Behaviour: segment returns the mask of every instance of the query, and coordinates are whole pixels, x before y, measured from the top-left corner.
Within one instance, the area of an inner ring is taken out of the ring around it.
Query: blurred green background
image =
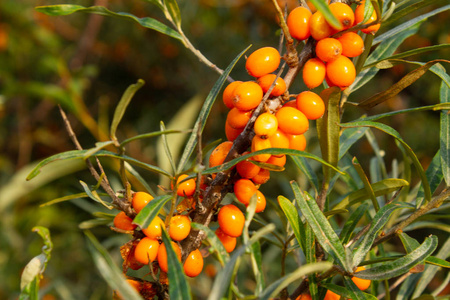
[[[30,182],[24,182],[25,177],[35,163],[51,155],[74,148],[64,128],[57,106],[61,105],[66,112],[83,147],[92,148],[96,141],[108,139],[107,130],[115,107],[125,89],[140,78],[147,84],[135,95],[119,129],[119,138],[123,139],[134,135],[158,130],[161,119],[168,125],[175,116],[183,123],[189,106],[194,108],[190,116],[196,117],[196,110],[218,77],[216,73],[199,62],[197,58],[177,41],[128,21],[78,13],[64,17],[49,17],[34,11],[35,6],[61,3],[59,1],[1,0],[0,5],[0,216],[0,299],[17,299],[21,271],[30,259],[40,253],[43,241],[30,230],[37,225],[49,227],[54,245],[51,260],[42,283],[43,299],[108,299],[111,292],[93,266],[80,223],[93,218],[92,212],[105,210],[87,199],[79,199],[39,208],[43,203],[62,196],[83,192],[79,180],[94,185],[94,181],[82,163],[72,161],[51,165]],[[238,53],[250,44],[256,49],[262,46],[277,46],[280,35],[271,1],[249,0],[179,0],[184,31],[198,49],[223,70]],[[426,112],[399,116],[385,121],[398,131],[414,150],[425,168],[439,147],[439,112]],[[439,81],[430,72],[395,98],[373,110],[368,114],[438,103]],[[449,31],[443,26],[450,16],[444,12],[423,23],[417,35],[406,40],[400,50],[450,42]],[[164,22],[164,17],[156,7],[145,1],[98,0],[75,2],[82,5],[103,5],[114,11],[130,12],[140,17],[150,16]],[[387,88],[413,69],[410,65],[400,65],[390,70],[382,71],[371,83],[351,96],[350,101],[357,102]],[[227,110],[220,100],[216,102],[203,137],[204,145],[225,137],[223,126]],[[132,142],[127,149],[129,156],[153,164],[158,162],[156,139]],[[111,232],[105,225],[92,230],[108,249],[117,249],[127,238]],[[276,194],[270,190],[286,193],[288,174],[278,174],[265,189],[274,202]],[[376,136],[381,149],[389,149],[385,157],[387,164],[401,155],[389,137]],[[211,283],[215,262],[207,259],[210,272],[204,272],[194,289],[201,296]],[[374,152],[366,143],[357,144],[360,163],[367,166]],[[421,61],[449,57],[449,51],[438,51],[410,59]],[[232,74],[233,79],[250,80],[244,69],[244,62],[240,60]],[[317,152],[317,143],[312,129],[307,150]],[[142,172],[154,190],[159,182],[156,176]],[[290,93],[295,93],[305,89],[299,77]],[[114,187],[121,188],[118,178],[110,171],[110,179]],[[349,110],[346,118],[351,119],[366,112]],[[111,251],[112,255],[120,262],[119,251]],[[267,266],[268,270],[278,270],[280,266]],[[297,1],[288,1],[291,9]],[[268,251],[270,257],[278,254]],[[274,272],[273,279],[280,273]]]

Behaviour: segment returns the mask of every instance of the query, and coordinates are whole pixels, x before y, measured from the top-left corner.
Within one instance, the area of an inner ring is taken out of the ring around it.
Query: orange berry
[[[309,23],[311,36],[317,41],[329,36],[334,32],[334,30],[328,23],[323,15],[320,11],[316,11],[311,17]]]
[[[255,135],[252,140],[251,149],[252,152],[269,148],[271,148],[271,144],[269,139],[264,139],[259,136]],[[270,158],[271,154],[260,154],[252,157],[254,161],[264,162],[268,160]]]
[[[162,271],[166,272],[167,274],[168,270],[168,266],[167,251],[166,247],[164,243],[162,243],[159,248],[157,257],[158,263]],[[171,242],[172,247],[176,254],[179,261],[181,262],[181,249],[178,244],[172,241]]]
[[[235,129],[243,129],[246,125],[248,121],[249,121],[252,114],[252,112],[250,111],[242,111],[236,108],[232,108],[228,113],[226,122],[230,125],[229,126]]]
[[[321,40],[316,44],[316,54],[318,58],[325,62],[329,62],[335,60],[342,52],[342,45],[339,41],[339,40],[332,38],[325,38]]]
[[[320,59],[316,58],[312,58],[307,61],[303,67],[302,76],[304,82],[306,86],[310,89],[312,89],[318,86],[322,83],[325,78],[326,72],[326,67],[325,65]]]
[[[172,239],[176,241],[180,241],[184,239],[189,235],[191,228],[191,222],[189,218],[185,215],[176,215],[171,218],[169,228],[169,234]]]
[[[242,234],[243,226],[244,228],[245,219],[244,214],[235,206],[231,204],[223,206],[220,210],[218,214],[218,220],[219,226],[224,233],[229,236],[234,237],[238,237]]]
[[[261,87],[263,91],[264,94],[268,91],[274,82],[275,82],[275,84],[270,94],[270,96],[275,97],[277,97],[285,93],[286,89],[286,84],[283,78],[280,77],[276,78],[277,75],[273,74],[268,74],[258,78],[258,83]]]
[[[227,85],[228,86],[224,89],[222,97],[224,104],[230,109],[234,107],[233,99],[234,97],[234,91],[236,87],[242,83],[242,81],[234,81]]]
[[[197,250],[192,251],[186,259],[183,266],[185,274],[190,277],[194,277],[198,276],[201,272],[203,268],[204,263],[203,258],[199,249],[195,249]]]
[[[145,235],[150,238],[155,239],[162,236],[162,228],[165,228],[165,225],[163,221],[157,215],[152,221],[147,228],[143,229],[142,230]]]
[[[342,297],[341,296],[329,290],[327,290],[327,292],[324,298],[324,300],[338,300]]]
[[[244,82],[235,88],[234,92],[234,96],[233,100],[234,106],[238,109],[242,111],[249,111],[257,107],[261,101],[263,97],[263,90],[256,82],[248,81],[249,82]]]
[[[239,202],[243,203],[246,206],[248,206],[250,202],[251,197],[256,193],[257,189],[255,185],[251,180],[247,179],[240,179],[235,182],[234,187],[234,191],[235,195]]]
[[[347,87],[351,85],[355,79],[356,75],[356,71],[352,61],[348,58],[342,55],[341,54],[338,58],[333,61],[329,62],[326,66],[326,70],[327,76],[331,83],[337,86],[342,87]]]
[[[264,47],[255,51],[247,58],[245,67],[250,75],[254,77],[260,77],[273,72],[277,69],[280,63],[281,58],[278,50],[272,47]]]
[[[297,107],[296,102],[295,100],[290,100],[286,102],[281,106],[286,107],[291,107],[295,108]]]
[[[260,184],[259,185],[266,183],[270,178],[270,171],[266,169],[261,168],[257,175],[250,179],[256,184]]]
[[[154,197],[147,193],[143,192],[137,192],[133,194],[132,202],[132,206],[136,212],[137,213],[139,213],[153,198],[154,200]]]
[[[323,101],[321,97],[315,93],[308,91],[304,91],[298,95],[296,99],[297,107],[309,120],[315,120],[319,118],[324,114],[325,110],[325,106]]]
[[[225,128],[225,133],[228,140],[229,141],[234,141],[242,132],[244,128],[236,129],[230,126],[228,122],[229,121],[226,121]]]
[[[227,141],[218,145],[212,152],[209,158],[209,167],[213,167],[221,165],[224,161],[231,148],[233,144],[231,141]]]
[[[356,10],[355,11],[355,25],[362,22],[364,19],[364,1],[363,4],[357,6]],[[370,27],[366,28],[361,30],[363,32],[367,34],[374,34],[377,32],[381,25],[380,23],[369,26]],[[366,24],[370,23],[375,22],[377,18],[375,10],[372,14],[368,21],[363,24]]]
[[[298,296],[295,300],[311,300],[312,298],[310,295],[305,293],[306,294],[302,294]]]
[[[308,130],[309,126],[308,120],[302,112],[297,109],[290,107],[283,107],[277,111],[276,116],[278,120],[279,127],[284,133],[291,134],[302,134]]]
[[[292,149],[297,150],[304,151],[306,147],[306,139],[304,135],[302,134],[300,135],[288,135],[289,141],[289,148]]]
[[[266,112],[258,116],[254,124],[254,126],[255,134],[259,136],[269,137],[274,134],[275,134],[278,128],[278,122],[277,118],[273,114]]]
[[[369,288],[371,284],[371,280],[358,278],[356,277],[352,277],[352,280],[355,284],[360,290],[365,290]],[[360,266],[362,267],[358,267],[355,271],[356,272],[362,271],[366,269],[364,266]]]
[[[158,253],[159,246],[159,243],[156,239],[152,239],[148,237],[144,237],[144,238],[140,240],[135,249],[135,256],[136,260],[143,264],[147,265],[149,262],[153,262],[156,258]]]
[[[361,55],[364,51],[364,42],[363,40],[357,33],[353,32],[349,32],[345,33],[341,36],[337,38],[341,43],[342,47],[342,55],[346,56],[347,57],[355,57]]]
[[[255,211],[257,213],[264,211],[264,210],[266,206],[266,199],[264,195],[258,190],[256,191],[257,197],[257,201]]]
[[[243,178],[249,179],[255,176],[259,172],[260,168],[260,167],[251,162],[250,163],[251,158],[240,162],[236,165],[236,169],[240,176]],[[242,154],[245,155],[249,153],[250,152],[246,152]]]
[[[303,40],[307,39],[310,35],[309,21],[312,15],[312,14],[307,8],[303,7],[297,7],[291,11],[288,16],[287,21],[287,25],[291,36],[298,40]]]
[[[183,174],[178,177],[177,182],[177,194],[178,196],[187,197],[191,196],[195,193],[196,185],[195,179],[190,179],[183,181],[184,179],[188,177],[188,175],[187,174]]]
[[[114,218],[113,223],[116,228],[129,231],[133,231],[137,226],[138,225],[132,224],[133,220],[124,213],[126,212],[120,211]]]
[[[269,140],[271,144],[271,147],[276,148],[289,148],[289,140],[287,136],[284,132],[279,129],[276,132],[276,133],[269,137]],[[281,156],[279,155],[271,155],[274,156]]]
[[[266,163],[271,164],[277,166],[284,167],[286,163],[286,155],[276,156],[272,155]],[[287,146],[286,148],[288,148]]]
[[[335,2],[331,4],[330,3],[329,7],[334,16],[337,18],[341,25],[339,28],[332,26],[334,29],[339,31],[344,30],[349,28],[353,25],[355,18],[354,12],[350,6],[344,3],[340,2]]]
[[[219,227],[215,232],[216,235],[222,243],[225,249],[228,253],[232,252],[235,248],[237,240],[236,241],[236,237],[232,237],[225,234]]]

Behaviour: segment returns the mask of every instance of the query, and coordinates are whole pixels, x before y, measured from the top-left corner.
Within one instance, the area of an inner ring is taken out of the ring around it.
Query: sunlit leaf
[[[177,133],[183,133],[183,131],[179,130],[167,130],[163,131],[159,131],[147,133],[131,137],[121,142],[120,145],[122,147],[131,142],[137,140],[150,138],[154,137],[158,137],[162,135],[167,135]]]
[[[280,195],[277,199],[279,204],[285,215],[293,231],[299,245],[301,245],[304,251],[306,251],[306,242],[305,238],[306,236],[303,224],[298,214],[297,210],[290,200]]]
[[[150,201],[136,216],[133,220],[133,223],[136,224],[142,228],[147,228],[150,224],[153,219],[158,215],[160,211],[168,201],[172,199],[172,195],[163,195],[155,198]]]
[[[325,1],[319,0],[311,0],[310,2],[315,6],[317,10],[321,12],[327,21],[330,25],[336,28],[342,28],[342,25],[338,20],[333,14],[330,9],[328,5]]]
[[[450,120],[449,111],[441,112],[440,125],[440,151],[443,176],[446,183],[450,186]],[[450,103],[450,88],[442,81],[440,91],[440,103]]]
[[[175,24],[177,28],[180,28],[181,24],[181,15],[180,10],[178,6],[178,4],[176,0],[164,0],[165,7],[166,7],[170,15],[172,20]]]

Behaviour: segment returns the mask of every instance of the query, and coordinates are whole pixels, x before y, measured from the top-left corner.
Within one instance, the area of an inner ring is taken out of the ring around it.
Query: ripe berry
[[[256,193],[257,189],[255,185],[251,180],[247,179],[239,179],[234,185],[234,191],[235,195],[239,202],[240,202],[246,206],[248,206],[250,202],[251,197]]]
[[[143,207],[144,208],[153,198],[154,197],[149,194],[144,192],[137,192],[133,194],[132,202],[132,206],[136,212],[137,213],[139,213]]]
[[[255,184],[259,184],[260,185],[266,183],[270,178],[270,171],[266,169],[261,168],[257,175],[255,176],[251,179]]]
[[[332,26],[334,29],[339,31],[347,29],[353,26],[354,21],[355,17],[352,8],[348,5],[344,3],[340,2],[335,2],[331,4],[330,3],[329,7],[334,16],[337,18],[341,25],[339,28]]]
[[[273,72],[277,69],[280,63],[281,58],[278,50],[272,47],[264,47],[255,51],[247,58],[245,67],[250,75],[254,77],[260,77]]]
[[[199,249],[195,249],[197,250],[192,251],[186,259],[183,266],[185,274],[190,277],[194,277],[198,276],[201,272],[203,268],[204,262],[203,263],[203,258]]]
[[[276,116],[278,120],[279,128],[284,132],[288,134],[302,134],[308,130],[309,126],[308,120],[302,112],[297,109],[290,107],[283,107],[277,111]]]
[[[303,7],[297,7],[292,10],[288,16],[287,21],[287,25],[291,36],[298,40],[303,40],[307,39],[310,35],[309,22],[312,14],[307,8]]]
[[[334,30],[328,23],[323,15],[320,11],[316,11],[311,17],[309,23],[311,36],[317,41],[329,36],[334,32]]]
[[[337,38],[341,43],[342,47],[342,55],[349,57],[355,57],[361,55],[364,51],[364,42],[363,40],[357,33],[353,32],[348,32]]]
[[[252,152],[269,148],[271,148],[271,144],[269,139],[264,139],[256,135],[255,135],[252,140],[251,149]],[[268,160],[270,158],[271,154],[260,154],[253,156],[254,161],[264,162]]]
[[[266,199],[264,195],[258,190],[256,191],[257,197],[257,201],[255,211],[257,213],[264,211],[264,210],[266,206]]]
[[[233,237],[226,235],[219,227],[215,232],[216,235],[222,243],[225,249],[228,253],[232,252],[235,248],[236,244],[237,241],[235,237]]]
[[[270,94],[270,96],[275,97],[279,96],[285,93],[286,89],[286,84],[283,78],[279,77],[276,79],[277,75],[273,74],[268,74],[258,78],[258,83],[261,87],[263,91],[264,94],[269,90],[273,83],[274,82],[276,83],[275,84]]]
[[[328,289],[324,298],[324,300],[338,300],[342,297],[341,296],[329,290]]]
[[[261,101],[263,97],[263,90],[256,82],[248,81],[249,82],[244,82],[237,86],[234,92],[234,96],[233,100],[234,106],[238,109],[242,111],[249,111],[257,107]]]
[[[352,61],[348,58],[342,55],[333,61],[326,64],[326,70],[327,76],[331,83],[337,86],[342,87],[347,87],[351,85],[355,79],[356,75],[356,71]]]
[[[226,122],[225,127],[225,133],[228,140],[229,141],[233,141],[242,133],[243,129],[244,128],[238,129],[236,129],[230,126],[228,122]]]
[[[332,38],[325,38],[321,40],[316,44],[316,54],[318,58],[325,62],[329,62],[335,60],[342,52],[342,45],[339,41],[339,40]]]
[[[246,125],[248,121],[249,121],[252,114],[252,112],[250,111],[242,111],[236,108],[233,108],[228,112],[226,121],[232,128],[237,129],[243,129]]]
[[[145,265],[149,264],[149,262],[153,262],[156,259],[159,247],[159,243],[156,239],[152,239],[148,237],[144,237],[144,238],[140,240],[135,249],[135,256],[136,260]]]
[[[224,104],[230,109],[234,107],[233,99],[234,97],[234,91],[236,87],[242,83],[242,81],[235,81],[233,82],[232,82],[224,89],[222,97]]]
[[[219,226],[223,232],[229,236],[234,237],[238,237],[242,234],[243,226],[244,228],[245,219],[244,214],[235,206],[231,204],[223,206],[220,210],[218,214],[218,220]]]
[[[183,197],[187,197],[191,196],[195,193],[196,185],[195,179],[190,179],[183,181],[184,179],[188,177],[188,175],[187,174],[183,174],[178,177],[177,182],[177,195]]]
[[[272,155],[266,163],[271,164],[277,166],[284,167],[286,163],[286,155],[276,156]]]
[[[369,288],[371,283],[371,280],[363,279],[355,277],[352,277],[352,280],[355,284],[360,290],[365,290]],[[362,267],[358,267],[355,271],[356,272],[362,271],[366,269],[364,266],[360,266]]]
[[[162,271],[163,271],[167,273],[168,271],[168,266],[167,251],[166,247],[164,243],[162,243],[159,248],[157,257],[158,263]],[[178,244],[172,241],[171,242],[172,247],[176,254],[179,261],[181,262],[181,250]]]
[[[233,144],[231,141],[227,141],[218,145],[212,152],[209,158],[209,167],[213,167],[221,165],[224,161],[231,148]]]
[[[269,137],[269,140],[271,144],[271,147],[276,148],[289,148],[289,140],[287,136],[284,132],[279,129],[276,132],[276,133]],[[281,155],[271,155],[274,156],[283,156]]]
[[[180,241],[184,239],[188,236],[191,229],[191,222],[189,218],[185,215],[176,215],[171,218],[169,228],[169,234],[172,239],[176,241]]]
[[[113,223],[116,228],[128,231],[133,231],[137,226],[138,225],[132,224],[133,220],[124,213],[126,212],[120,211],[114,218]]]
[[[315,120],[319,118],[324,114],[325,110],[325,106],[323,101],[321,97],[314,93],[309,91],[304,91],[298,95],[296,99],[297,107],[309,120]]]
[[[357,6],[356,10],[355,11],[355,25],[362,22],[364,19],[364,7],[365,5],[363,1],[362,4]],[[361,30],[363,32],[367,34],[374,34],[377,32],[381,25],[380,23],[369,26],[370,27],[366,28]],[[363,24],[366,24],[370,23],[375,22],[377,18],[375,10],[372,14],[368,21]]]
[[[304,151],[306,147],[306,139],[304,135],[302,134],[300,135],[288,135],[289,141],[289,147],[290,149]]]
[[[269,137],[276,133],[276,132],[278,128],[278,121],[276,117],[272,114],[267,112],[258,116],[254,124],[254,126],[255,134],[259,136]]]
[[[246,178],[249,179],[253,177],[259,173],[260,167],[249,161],[252,159],[250,159],[239,162],[236,166],[236,169],[239,174],[242,178]],[[244,155],[249,153],[250,152],[246,152],[242,154]]]
[[[320,59],[316,58],[312,58],[307,61],[303,67],[302,76],[304,82],[306,86],[310,89],[312,89],[318,86],[322,83],[325,78],[326,72],[326,67],[325,65]]]
[[[152,221],[147,228],[143,229],[142,230],[145,235],[150,238],[155,239],[159,238],[162,234],[162,230],[165,226],[164,222],[157,216],[152,220]]]
[[[313,298],[308,294],[305,293],[300,295],[294,300],[310,300]]]

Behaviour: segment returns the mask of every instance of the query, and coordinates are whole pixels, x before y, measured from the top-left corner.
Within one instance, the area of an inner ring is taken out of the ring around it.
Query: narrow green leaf
[[[130,164],[126,163],[125,162],[125,166],[127,173],[128,171],[127,176],[133,187],[137,190],[145,191],[146,192],[152,195],[156,194],[146,181]]]
[[[57,161],[74,159],[78,159],[82,158],[86,150],[81,150],[82,155],[81,153],[80,155],[80,150],[71,150],[73,151],[68,151],[60,153],[57,154],[43,160],[34,167],[33,169],[26,178],[27,181],[32,179],[37,176],[40,172],[40,169],[44,166],[52,162]]]
[[[401,258],[378,265],[356,273],[355,274],[356,277],[364,279],[377,280],[384,280],[396,277],[406,273],[413,267],[418,264],[422,263],[428,256],[432,254],[438,245],[438,241],[436,236],[431,236],[426,238],[424,242],[417,248],[413,251],[407,254]]]
[[[308,162],[305,157],[299,156],[290,156],[292,160],[293,160],[295,164],[300,170],[307,178],[311,185],[314,189],[316,196],[317,194],[319,189],[319,185],[318,178],[316,174],[309,163]]]
[[[177,133],[183,133],[183,131],[179,130],[166,130],[164,131],[159,131],[143,134],[132,137],[125,140],[120,143],[120,146],[123,147],[127,144],[133,141],[143,139],[155,137],[158,137],[162,135],[165,135]]]
[[[309,197],[304,197],[303,193],[296,182],[291,182],[291,186],[293,190],[298,206],[314,233],[318,242],[320,243],[325,252],[332,256],[339,265],[345,270],[349,272],[351,271],[351,263],[348,258],[339,238],[322,212],[315,201]]]
[[[332,263],[328,262],[316,262],[318,263],[308,264],[303,266],[283,277],[274,282],[263,291],[260,296],[259,299],[263,300],[267,300],[272,298],[279,294],[281,290],[288,286],[291,283],[307,275],[317,273],[323,272],[328,270],[332,268]]]
[[[316,263],[316,246],[314,233],[307,222],[305,225],[305,242],[306,246],[304,251],[305,259],[307,264],[311,264]],[[317,300],[319,296],[319,292],[318,287],[317,278],[315,274],[308,275],[309,287],[310,294],[313,300]]]
[[[136,22],[142,26],[159,32],[176,39],[182,40],[182,36],[176,31],[164,24],[154,19],[149,17],[139,18],[131,14],[122,12],[113,12],[109,10],[102,6],[96,6],[86,7],[78,5],[52,5],[48,6],[39,6],[35,8],[39,12],[52,16],[57,16],[68,15],[77,12],[81,12],[92,13],[101,15],[125,19],[127,20]]]
[[[162,239],[164,244],[166,248],[168,269],[168,273],[167,273],[170,284],[169,285],[169,291],[170,299],[179,300],[187,300],[192,299],[189,285],[184,274],[183,267],[178,259],[177,255],[172,247],[171,240],[165,229],[162,229]]]
[[[130,85],[125,91],[120,100],[115,110],[111,124],[110,131],[110,136],[113,141],[117,141],[116,135],[116,131],[120,122],[121,121],[126,110],[132,98],[135,94],[145,83],[145,81],[141,79],[140,78],[136,84],[134,84]]]
[[[401,241],[407,253],[409,253],[420,246],[420,243],[416,240],[405,233],[403,232],[402,231],[399,235]]]
[[[319,0],[311,0],[311,2],[317,9],[319,11],[322,13],[328,23],[332,26],[341,30],[342,30],[343,26],[333,14],[330,9],[328,5],[325,1]]]
[[[181,15],[179,7],[176,0],[164,0],[165,7],[166,7],[169,13],[172,20],[175,24],[177,28],[180,28],[181,26]]]
[[[262,260],[261,245],[259,241],[254,242],[250,247],[250,251],[252,267],[254,274],[256,282],[256,285],[254,289],[254,293],[257,297],[265,288],[265,284],[264,275],[262,267],[263,265]]]
[[[444,179],[448,186],[450,183],[450,120],[449,111],[442,111],[440,119],[440,146],[441,162],[443,174]],[[442,81],[440,91],[440,103],[450,103],[450,88]]]
[[[414,0],[410,1],[402,1],[398,3],[397,3],[395,12],[390,18],[386,19],[383,25],[386,26],[393,23],[401,18],[406,16],[413,12],[417,11],[422,8],[426,6],[428,6],[436,2],[437,1],[423,0]]]
[[[348,288],[346,288],[330,283],[322,283],[321,286],[337,294],[347,298],[350,298],[352,294],[351,293]],[[363,293],[363,295],[366,297],[362,299],[373,300],[377,299],[376,297],[372,295],[367,293]]]
[[[371,200],[375,211],[379,211],[379,205],[375,196],[374,191],[364,171],[355,156],[352,161],[352,163],[356,170],[360,178],[364,185],[364,188],[367,194]]]
[[[40,276],[35,276],[31,282],[22,289],[18,299],[21,300],[39,300],[39,294]],[[34,262],[35,257],[27,266]]]
[[[427,178],[430,185],[431,194],[432,193],[434,193],[443,179],[443,175],[441,159],[440,150],[438,150],[436,154],[433,158],[430,164],[425,172]],[[421,186],[417,194],[416,201],[416,207],[420,207],[424,198],[424,193],[423,186]]]
[[[365,133],[368,129],[366,128],[360,128],[354,127],[356,128],[349,129],[342,132],[340,137],[339,148],[339,155],[338,159],[340,160],[348,151],[352,145],[354,145],[357,141],[363,137]]]
[[[74,194],[61,197],[51,200],[40,205],[40,207],[50,206],[51,205],[66,201],[79,198],[85,198],[89,196],[85,193],[76,193],[78,194]]]
[[[201,230],[205,232],[210,246],[215,252],[217,256],[217,258],[221,265],[224,266],[229,262],[230,258],[228,253],[224,247],[222,243],[214,232],[208,227],[198,223],[191,223],[192,228],[196,230]]]
[[[101,275],[112,289],[117,291],[121,294],[124,299],[137,300],[142,300],[141,296],[137,292],[134,288],[129,285],[125,280],[125,278],[122,272],[115,264],[113,260],[109,254],[90,231],[85,231],[85,234],[89,242],[88,245],[90,251],[93,257],[94,262]]]
[[[445,268],[450,269],[450,262],[447,261],[443,259],[437,258],[439,257],[429,256],[425,261],[426,264],[428,264],[436,266]]]
[[[283,211],[293,231],[298,243],[302,247],[303,251],[306,251],[306,242],[305,238],[306,236],[304,227],[302,222],[298,214],[297,210],[292,202],[283,196],[277,196],[278,203]]]
[[[367,203],[363,203],[365,204],[360,205],[350,216],[347,220],[340,234],[340,239],[344,245],[345,244],[350,240],[350,239],[354,230],[359,222],[365,214],[368,209],[369,205]]]
[[[158,215],[160,211],[168,201],[172,199],[172,195],[163,195],[155,198],[150,201],[136,216],[133,221],[134,224],[136,224],[142,228],[147,228],[150,224],[153,219]]]
[[[108,219],[96,218],[97,219],[92,219],[81,222],[78,226],[81,230],[86,230],[94,228],[100,226],[104,226],[110,223],[112,221]]]
[[[113,141],[106,141],[104,142],[99,142],[95,143],[95,147],[87,150],[83,157],[83,159],[86,159],[90,157],[96,153],[97,152],[111,145],[115,145]]]
[[[166,135],[163,134],[161,137],[165,152],[166,155],[168,159],[173,172],[174,172],[174,174],[176,169],[174,160],[168,144]],[[163,121],[161,121],[160,124],[160,128],[161,132],[167,131],[166,130],[166,129]]]
[[[163,0],[143,0],[150,3],[151,3],[155,5],[163,11],[164,9],[164,7],[161,1]]]
[[[222,74],[216,82],[211,90],[204,103],[200,112],[197,120],[194,126],[193,131],[190,136],[187,143],[183,153],[178,164],[177,173],[180,173],[184,168],[187,162],[191,155],[194,150],[197,143],[197,134],[199,130],[201,134],[202,133],[208,117],[212,107],[223,85],[227,79],[231,71],[234,67],[237,62],[242,56],[250,47],[249,46],[238,55],[230,64]]]
[[[85,192],[89,198],[101,204],[109,209],[115,208],[113,206],[109,205],[104,201],[103,201],[95,190],[91,190],[88,185],[84,182],[80,180],[79,182],[82,186]]]
[[[348,276],[344,276],[344,283],[350,295],[350,299],[355,300],[373,300],[377,299],[375,296],[368,294],[363,293]]]

